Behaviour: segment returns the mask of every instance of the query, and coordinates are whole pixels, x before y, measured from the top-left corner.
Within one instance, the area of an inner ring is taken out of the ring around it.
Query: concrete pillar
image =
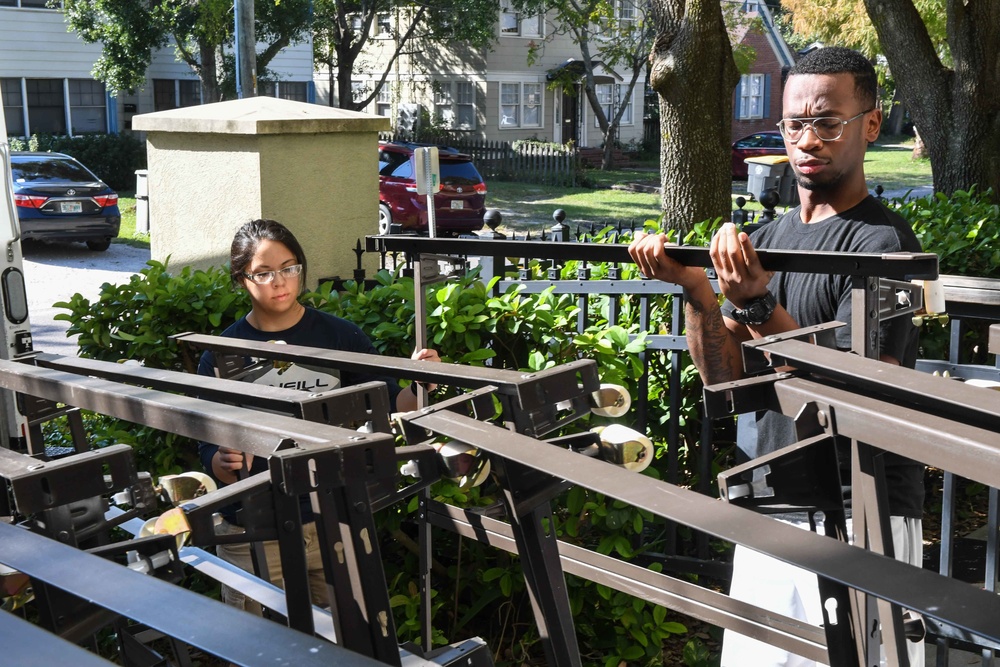
[[[278,220],[291,229],[303,246],[309,260],[307,286],[313,288],[321,277],[352,277],[357,262],[354,250],[358,238],[377,233],[378,205],[377,132],[390,129],[385,117],[268,97],[254,97],[134,116],[132,129],[147,133],[148,180],[151,257],[159,262],[169,258],[170,268],[221,266],[227,262],[233,234],[240,225],[258,217]],[[366,267],[370,272],[377,268],[374,257]]]

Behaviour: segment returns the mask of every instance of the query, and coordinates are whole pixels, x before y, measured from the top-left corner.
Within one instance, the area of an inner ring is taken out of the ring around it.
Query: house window
[[[616,4],[616,17],[619,23],[621,32],[631,32],[635,27],[637,16],[637,8],[634,0],[619,0]]]
[[[445,82],[435,82],[434,102],[435,106],[435,117],[442,126],[448,129],[459,129],[464,130],[475,129],[476,125],[475,102],[475,85],[471,82]]]
[[[530,127],[541,127],[542,115],[542,83],[501,83],[500,128]]]
[[[107,99],[103,83],[87,79],[23,79],[14,78],[0,79],[7,135],[12,136],[24,136],[37,133],[64,135],[107,132]],[[27,110],[27,125],[25,125],[25,110]]]
[[[351,82],[352,98],[353,103],[356,105],[362,102],[368,94],[368,88],[365,82],[355,80]]]
[[[500,24],[500,31],[502,36],[539,37],[543,36],[543,28],[544,14],[535,14],[526,16],[521,14],[511,7],[508,0],[504,0],[501,5]]]
[[[460,129],[474,129],[476,125],[475,98],[476,88],[472,82],[456,82],[455,107],[456,118],[457,122],[456,126]]]
[[[43,9],[50,8],[48,5],[48,0],[0,0],[0,6],[18,7],[27,8],[38,8]],[[54,6],[50,9],[62,9],[62,4],[61,2]]]
[[[617,110],[624,106],[625,108],[619,125],[633,125],[633,107],[631,98],[623,98],[628,89],[618,84],[595,84],[595,92],[606,118],[610,122]],[[595,117],[595,127],[599,127],[599,123]]]
[[[27,96],[28,122],[31,133],[67,134],[63,79],[27,79],[25,83]]]
[[[82,79],[72,79],[68,80],[70,108],[71,130],[73,134],[90,133],[103,133],[107,131],[106,111],[106,95],[104,85],[98,81]]]
[[[194,80],[180,80],[178,83],[178,107],[185,107],[201,105],[201,82]]]
[[[383,37],[391,37],[391,15],[388,13],[379,13],[377,16],[376,36]]]
[[[350,22],[352,31],[357,34],[362,32],[363,28],[363,21],[361,15],[355,14],[350,16]]]
[[[153,79],[154,91],[154,110],[158,111],[193,106],[201,104],[201,85],[199,80],[185,80]]]
[[[392,103],[392,82],[386,82],[381,87],[378,93],[376,101],[376,113],[381,116],[387,117],[391,117]]]
[[[23,109],[23,103],[20,79],[12,78],[0,79],[0,90],[6,123],[6,131],[8,136],[25,136]]]
[[[738,119],[759,119],[764,118],[764,106],[765,74],[748,74],[741,76],[740,84],[739,107]]]
[[[169,110],[177,107],[175,89],[175,84],[173,80],[153,79],[154,97],[154,111]]]
[[[451,128],[454,123],[454,111],[452,101],[452,86],[450,82],[436,83],[434,93],[435,117],[438,123],[447,128]]]
[[[305,82],[267,81],[269,82],[260,82],[258,86],[258,94],[262,96],[266,96],[295,101],[306,102],[306,84]]]

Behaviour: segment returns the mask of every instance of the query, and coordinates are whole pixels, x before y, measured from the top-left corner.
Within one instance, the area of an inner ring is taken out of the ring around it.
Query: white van
[[[0,106],[0,196],[0,300],[2,323],[0,327],[0,359],[13,360],[30,355],[33,351],[23,266],[18,218],[14,200],[10,153],[3,110]],[[0,414],[3,418],[4,426],[0,430],[0,447],[7,448],[23,449],[26,438],[27,423],[16,407],[12,391],[0,391]]]

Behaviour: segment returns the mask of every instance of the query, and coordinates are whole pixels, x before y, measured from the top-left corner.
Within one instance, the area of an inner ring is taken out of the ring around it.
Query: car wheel
[[[90,240],[86,241],[88,248],[93,251],[106,251],[110,247],[111,241],[110,239],[103,239],[101,240]]]
[[[388,235],[392,233],[392,219],[391,212],[388,206],[380,203],[379,208],[378,231],[378,235]]]

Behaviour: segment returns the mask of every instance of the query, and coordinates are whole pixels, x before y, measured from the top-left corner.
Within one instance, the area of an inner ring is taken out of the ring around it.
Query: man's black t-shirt
[[[755,248],[791,250],[858,253],[921,252],[920,244],[908,223],[870,195],[858,205],[834,217],[808,224],[802,223],[798,207],[752,233],[751,240]],[[849,324],[836,332],[836,347],[847,350],[851,348],[851,277],[819,273],[809,274],[776,272],[769,284],[769,289],[800,327],[806,327],[836,320]],[[924,489],[923,465],[887,452],[885,456],[890,512],[894,516],[922,518]],[[756,443],[740,443],[740,447],[751,459],[797,442],[792,419],[778,413],[768,411],[758,418]],[[912,368],[917,360],[918,330],[909,317],[897,317],[883,323],[880,328],[880,353],[896,358],[904,366]],[[722,313],[731,318],[733,306],[726,301]]]

